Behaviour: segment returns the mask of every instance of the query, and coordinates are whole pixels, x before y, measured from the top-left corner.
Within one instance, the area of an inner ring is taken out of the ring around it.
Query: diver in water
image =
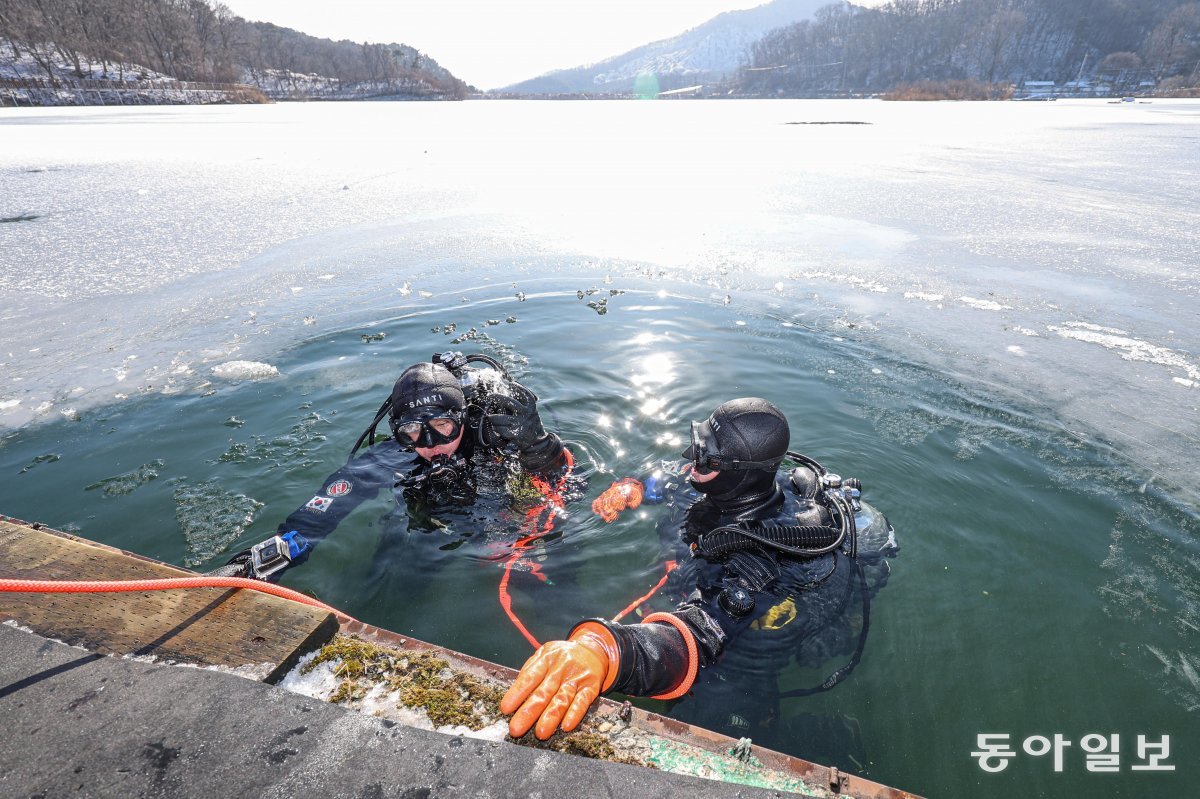
[[[359,505],[389,486],[398,490],[410,516],[428,523],[430,510],[475,503],[480,472],[489,470],[526,477],[549,511],[563,502],[561,493],[574,460],[559,438],[543,428],[534,393],[510,378],[500,363],[486,355],[435,354],[432,362],[419,363],[404,370],[372,422],[354,444],[349,461],[325,480],[322,489],[281,523],[275,536],[238,554],[211,574],[277,580],[284,570],[305,561],[316,544],[329,535]],[[386,417],[392,435],[376,443],[376,429]]]
[[[812,459],[789,451],[789,425],[780,410],[762,398],[741,398],[721,404],[706,421],[691,424],[691,443],[680,466],[669,462],[644,481],[627,478],[613,484],[592,505],[607,522],[645,502],[666,502],[673,510],[660,529],[682,564],[671,573],[667,591],[682,599],[673,611],[652,613],[635,626],[599,619],[582,620],[563,640],[546,643],[528,660],[501,703],[502,712],[511,713],[510,734],[519,738],[532,728],[539,739],[548,739],[557,729],[574,730],[599,695],[613,692],[667,700],[695,693],[693,722],[745,736],[744,727],[771,726],[779,698],[830,689],[858,663],[868,626],[869,598],[886,580],[888,558],[897,552],[893,531],[885,516],[860,500],[860,482],[830,473]],[[851,660],[815,688],[779,693],[773,676],[794,657],[803,665],[819,665],[849,651]],[[760,675],[753,685],[731,686],[724,666],[731,661],[748,661],[747,671]],[[733,691],[738,712],[730,713],[727,701],[719,719],[702,718]],[[779,470],[786,457],[798,464],[789,474]],[[853,609],[861,602],[863,609],[860,629]]]

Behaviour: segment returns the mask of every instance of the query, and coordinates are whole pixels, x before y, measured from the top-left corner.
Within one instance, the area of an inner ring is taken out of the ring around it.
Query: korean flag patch
[[[317,495],[313,497],[304,507],[315,512],[325,513],[333,501],[332,498],[325,497]]]

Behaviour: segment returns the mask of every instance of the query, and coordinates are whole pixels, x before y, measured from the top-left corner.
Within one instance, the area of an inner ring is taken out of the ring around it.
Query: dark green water
[[[861,665],[836,690],[783,705],[792,735],[778,748],[931,797],[1187,796],[1196,784],[1200,661],[1187,645],[1200,625],[1198,519],[1131,466],[1048,417],[1040,403],[991,396],[967,375],[942,374],[898,355],[906,349],[820,303],[742,295],[732,303],[700,286],[628,278],[605,284],[601,274],[590,280],[522,281],[523,302],[508,282],[457,293],[441,306],[383,308],[373,324],[324,333],[273,358],[279,378],[218,386],[214,392],[141,398],[85,412],[80,419],[23,428],[0,440],[1,510],[173,563],[209,567],[262,538],[324,485],[403,368],[448,347],[498,356],[542,398],[544,421],[570,444],[589,483],[585,498],[573,503],[540,562],[553,585],[517,573],[511,588],[515,610],[542,641],[562,634],[582,616],[615,614],[662,574],[654,507],[604,526],[587,507],[614,478],[639,474],[647,463],[679,455],[688,424],[727,398],[759,394],[780,405],[792,422],[792,446],[863,482],[867,499],[890,516],[902,547],[889,582],[872,605],[870,634]],[[469,536],[469,520],[455,520],[448,532],[413,533],[400,547],[380,541],[395,500],[385,495],[362,506],[284,584],[316,595],[364,621],[517,667],[531,651],[498,604],[497,587],[508,548],[504,519],[478,520],[488,532]],[[1119,774],[1088,773],[1079,741],[1090,733],[1121,735]],[[1008,733],[1017,756],[1001,774],[986,774],[971,757],[978,733]],[[1171,736],[1170,772],[1135,772],[1137,735]],[[1057,733],[1072,741],[1059,774],[1050,760],[1021,753],[1024,738]],[[821,725],[858,727],[861,744],[839,748]],[[838,662],[784,675],[783,685],[813,684]],[[607,296],[604,315],[586,306]],[[646,701],[654,710],[679,713],[666,704]],[[472,327],[477,338],[450,344]]]

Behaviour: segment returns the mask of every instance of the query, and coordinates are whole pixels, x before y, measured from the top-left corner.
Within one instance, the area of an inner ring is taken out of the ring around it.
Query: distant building
[[[1014,96],[1016,99],[1048,99],[1057,96],[1055,81],[1038,81],[1024,80]]]
[[[1087,79],[1067,81],[1063,85],[1061,94],[1073,97],[1087,97],[1094,96],[1098,93],[1096,87]]]

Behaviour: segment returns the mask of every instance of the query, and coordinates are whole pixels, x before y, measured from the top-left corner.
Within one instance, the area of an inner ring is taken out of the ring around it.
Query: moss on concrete
[[[374,685],[383,685],[398,695],[400,704],[406,707],[424,710],[435,727],[462,726],[476,731],[500,719],[499,704],[504,692],[500,687],[451,668],[446,660],[431,653],[391,649],[346,636],[337,636],[301,669],[305,675],[322,663],[335,663],[333,674],[342,681],[328,700],[339,704],[360,702]]]
[[[306,675],[323,663],[331,663],[338,683],[328,700],[360,709],[369,697],[383,697],[397,703],[397,707],[423,711],[434,727],[479,730],[505,721],[498,707],[506,686],[453,668],[447,660],[431,652],[394,649],[339,634],[299,670]],[[660,769],[665,771],[797,793],[809,796],[829,796],[828,792],[816,788],[791,775],[765,768],[754,757],[743,763],[738,758],[670,740],[611,719],[589,714],[573,733],[558,732],[547,741],[539,741],[531,732],[514,742],[521,745],[607,761]]]

